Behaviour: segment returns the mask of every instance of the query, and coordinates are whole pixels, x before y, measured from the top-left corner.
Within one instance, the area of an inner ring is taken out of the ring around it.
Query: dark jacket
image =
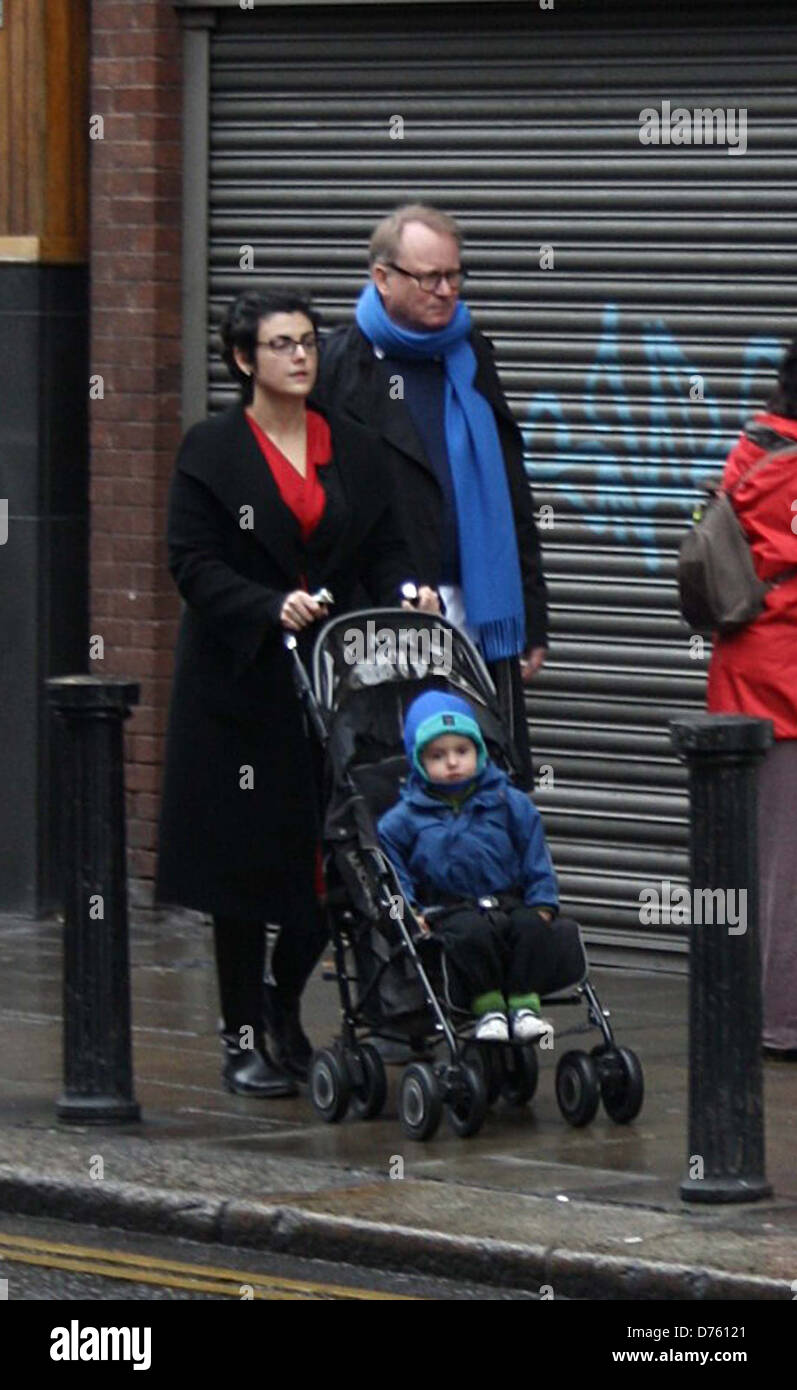
[[[430,905],[442,898],[472,898],[519,888],[527,905],[558,908],[558,887],[539,813],[530,798],[515,788],[501,770],[488,761],[472,793],[459,804],[429,793],[428,784],[413,770],[396,805],[378,820],[379,838],[398,875],[403,891],[411,903]]]
[[[356,586],[363,585],[374,603],[396,605],[399,584],[415,575],[390,509],[390,483],[372,435],[358,422],[330,417],[334,461],[318,470],[327,498],[325,514],[305,548],[297,520],[283,501],[240,405],[189,429],[180,449],[171,488],[168,524],[169,567],[185,603],[178,641],[166,753],[156,898],[220,915],[267,918],[278,906],[281,874],[312,873],[317,833],[312,757],[293,683],[278,616],[286,593],[306,582],[310,592],[324,584],[334,593],[336,612],[345,611]],[[318,629],[314,628],[302,643],[306,656]]]
[[[381,438],[383,456],[388,462],[395,481],[399,521],[421,582],[436,588],[440,581],[443,495],[404,401],[391,398],[389,371],[375,354],[371,344],[356,324],[335,330],[324,344],[314,400],[376,430]],[[502,449],[516,527],[526,619],[527,648],[547,645],[547,601],[539,541],[528,480],[524,469],[522,435],[502,391],[489,341],[475,329],[470,338],[478,362],[475,384],[493,408]]]

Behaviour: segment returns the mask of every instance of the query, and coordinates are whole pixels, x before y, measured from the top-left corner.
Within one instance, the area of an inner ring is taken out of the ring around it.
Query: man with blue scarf
[[[396,484],[395,507],[420,583],[441,593],[448,616],[472,635],[490,665],[513,736],[526,787],[533,783],[521,681],[529,681],[544,662],[547,643],[547,604],[539,541],[523,459],[523,439],[501,389],[490,344],[473,325],[469,309],[458,298],[463,279],[460,229],[448,215],[422,204],[407,204],[376,227],[370,246],[371,281],[359,297],[354,324],[334,332],[323,349],[316,398],[378,431]]]

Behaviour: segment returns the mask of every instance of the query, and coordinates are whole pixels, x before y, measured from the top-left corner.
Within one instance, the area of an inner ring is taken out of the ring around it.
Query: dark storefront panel
[[[683,774],[670,753],[667,720],[702,704],[708,653],[696,654],[675,609],[674,553],[704,476],[717,470],[742,421],[767,393],[783,339],[795,332],[794,252],[797,23],[762,5],[740,22],[691,7],[689,25],[665,7],[586,5],[542,11],[534,5],[272,8],[267,15],[221,13],[211,43],[210,304],[213,324],[230,296],[252,282],[298,281],[311,288],[331,325],[348,316],[363,281],[368,235],[376,219],[400,201],[421,196],[457,214],[467,232],[468,302],[495,343],[504,382],[525,433],[536,505],[554,510],[541,518],[552,610],[551,657],[528,700],[540,782],[538,800],[550,832],[566,901],[594,932],[639,931],[639,889],[686,873],[686,803]],[[645,146],[640,141],[640,111],[663,103],[689,108],[731,108],[736,114],[729,144],[710,146]],[[232,398],[215,352],[210,365],[210,399],[215,409]],[[240,270],[241,247],[253,248],[254,270]],[[746,152],[741,153],[740,110],[746,110]]]

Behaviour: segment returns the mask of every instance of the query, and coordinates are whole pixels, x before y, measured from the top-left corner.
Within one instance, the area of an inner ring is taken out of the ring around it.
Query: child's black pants
[[[503,910],[457,909],[434,922],[433,936],[443,944],[452,1004],[470,1011],[474,1000],[495,990],[506,998],[552,992],[580,979],[583,958],[577,924],[571,919],[558,917],[551,923],[542,918],[536,908],[521,905]]]

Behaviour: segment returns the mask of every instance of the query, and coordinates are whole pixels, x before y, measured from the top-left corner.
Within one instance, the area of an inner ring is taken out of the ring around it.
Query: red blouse
[[[318,468],[330,463],[332,454],[331,432],[327,422],[319,413],[308,409],[306,413],[307,440],[306,453],[306,473],[304,478],[247,411],[246,417],[274,478],[283,501],[293,513],[300,525],[303,541],[305,545],[321,519],[325,508],[326,496],[317,472]]]

